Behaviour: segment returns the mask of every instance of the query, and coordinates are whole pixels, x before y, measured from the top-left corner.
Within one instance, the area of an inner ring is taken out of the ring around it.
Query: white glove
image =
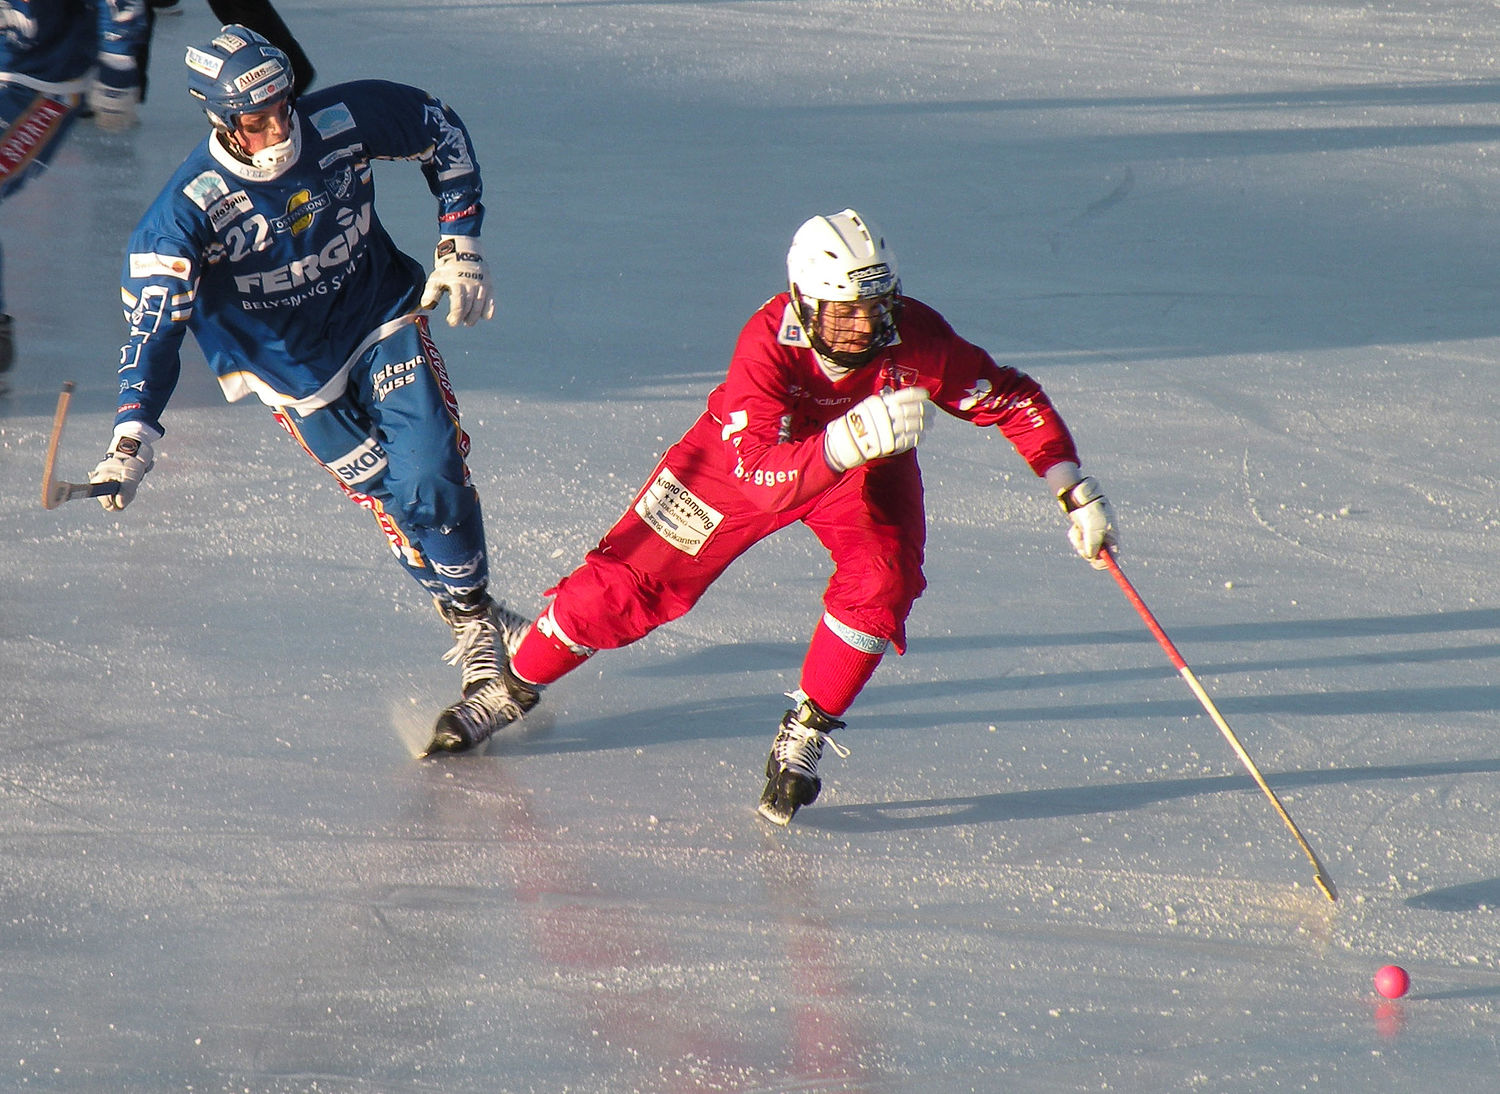
[[[906,388],[896,391],[886,391],[867,397],[840,418],[833,421],[825,428],[824,445],[825,459],[834,470],[844,472],[876,458],[888,457],[915,447],[924,429],[924,412],[929,393],[925,388]]]
[[[434,309],[445,291],[450,295],[450,310],[446,321],[450,327],[474,325],[480,319],[491,319],[495,311],[495,304],[489,282],[488,266],[483,259],[479,237],[442,235],[435,251],[434,268],[427,280],[420,306],[424,309]]]
[[[1114,522],[1114,515],[1098,481],[1091,477],[1086,477],[1057,494],[1058,501],[1070,520],[1069,539],[1077,552],[1097,569],[1108,568],[1101,553],[1106,546],[1113,548],[1119,544]]]
[[[110,54],[101,54],[86,96],[87,105],[93,113],[95,123],[100,129],[108,131],[122,131],[137,125],[141,95],[140,80],[134,60]]]
[[[105,458],[96,465],[89,477],[90,483],[117,482],[121,484],[118,494],[98,497],[104,510],[123,510],[133,499],[144,476],[155,463],[150,439],[127,432],[117,432]]]

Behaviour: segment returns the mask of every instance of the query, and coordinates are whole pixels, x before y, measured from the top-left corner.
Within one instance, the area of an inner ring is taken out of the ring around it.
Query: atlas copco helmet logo
[[[291,76],[277,61],[269,61],[239,76],[234,82],[236,89],[241,92],[249,91],[251,102],[258,104],[281,98],[289,92],[291,87]]]

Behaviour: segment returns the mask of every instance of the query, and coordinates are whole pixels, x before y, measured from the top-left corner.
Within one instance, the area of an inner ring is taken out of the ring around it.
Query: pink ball
[[[1377,991],[1380,995],[1388,999],[1396,999],[1406,994],[1410,985],[1410,980],[1407,972],[1402,967],[1395,965],[1388,965],[1379,969],[1374,976],[1374,984]]]

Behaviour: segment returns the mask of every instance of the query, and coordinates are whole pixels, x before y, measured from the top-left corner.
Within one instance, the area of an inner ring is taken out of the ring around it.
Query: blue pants
[[[76,95],[58,97],[17,84],[0,81],[0,201],[20,189],[28,179],[44,169],[76,117],[80,97]],[[3,280],[0,280],[0,312],[4,311]]]
[[[345,394],[329,405],[304,414],[288,407],[275,410],[275,418],[338,482],[351,499],[374,514],[402,566],[429,592],[445,600],[465,600],[488,586],[488,561],[481,508],[466,465],[471,442],[460,426],[457,403],[438,352],[429,335],[427,317],[422,314],[369,347],[351,369]]]

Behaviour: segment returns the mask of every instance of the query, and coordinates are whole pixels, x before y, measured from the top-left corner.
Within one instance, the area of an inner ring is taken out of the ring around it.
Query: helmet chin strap
[[[272,176],[296,162],[300,154],[300,126],[297,116],[294,111],[290,116],[289,133],[285,140],[252,153],[247,153],[240,144],[235,132],[231,129],[218,128],[221,143],[238,160],[259,171]]]
[[[300,151],[300,130],[294,125],[287,139],[279,143],[260,150],[250,157],[250,163],[258,169],[267,172],[274,172],[291,164],[295,161]]]

